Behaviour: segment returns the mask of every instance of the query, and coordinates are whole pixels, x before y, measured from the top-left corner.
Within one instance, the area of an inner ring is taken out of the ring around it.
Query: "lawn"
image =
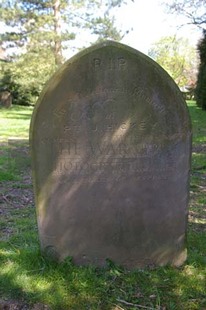
[[[8,138],[21,138],[28,139],[29,137],[29,128],[30,120],[33,109],[32,107],[14,106],[10,109],[1,109],[0,112],[0,142],[3,141],[7,141]]]
[[[70,258],[60,264],[45,260],[40,253],[33,194],[31,180],[31,172],[28,147],[28,131],[32,108],[14,106],[8,110],[0,109],[0,135],[1,139],[0,162],[0,207],[1,217],[0,221],[1,233],[0,259],[1,263],[0,274],[0,309],[26,309],[87,310],[157,309],[166,310],[181,310],[206,309],[206,112],[201,111],[192,101],[188,104],[193,126],[193,142],[192,165],[190,188],[190,207],[188,229],[188,258],[186,262],[181,268],[163,267],[157,267],[151,266],[145,269],[137,269],[133,271],[128,271],[108,261],[106,268],[84,267],[74,266]]]

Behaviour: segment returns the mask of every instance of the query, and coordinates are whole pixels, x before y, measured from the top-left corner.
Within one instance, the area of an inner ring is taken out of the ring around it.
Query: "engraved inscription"
[[[97,58],[94,58],[93,61],[93,66],[95,70],[96,70],[100,69],[101,63],[101,59]]]
[[[164,152],[164,155],[161,154],[161,146],[157,145],[128,145],[122,142],[119,146],[109,145],[102,146],[97,144],[95,145],[89,145],[81,147],[76,144],[69,144],[69,149],[58,150],[60,151],[59,156],[60,160],[54,172],[53,176],[67,176],[70,182],[76,182],[80,177],[82,181],[94,182],[93,175],[99,176],[95,180],[98,182],[118,181],[130,178],[131,177],[137,180],[153,180],[157,179],[162,180],[166,180],[172,172],[173,173],[177,170],[176,161],[177,155],[175,151],[176,145],[174,145],[172,153],[171,151]],[[83,149],[86,150],[85,157],[82,158]],[[109,180],[107,179],[108,173],[110,176]]]
[[[54,114],[57,118],[61,119],[64,114],[66,114],[66,109],[64,108],[56,108],[53,113],[54,113]]]
[[[75,176],[86,176],[94,173],[101,174],[105,174],[109,172],[113,175],[121,175],[121,177],[129,175],[138,173],[137,177],[144,177],[148,174],[153,174],[153,178],[158,178],[162,172],[164,174],[174,171],[175,167],[175,163],[172,162],[170,163],[164,167],[154,168],[155,160],[145,160],[145,164],[141,161],[131,159],[126,161],[121,161],[118,157],[117,159],[113,158],[112,161],[105,161],[99,162],[94,160],[93,162],[87,163],[82,163],[82,161],[75,158],[71,158],[70,161],[67,161],[67,158],[64,158],[57,169],[55,171],[56,174],[60,174],[68,172],[75,174]],[[140,167],[140,163],[142,164]]]
[[[163,150],[165,154],[175,154],[179,144],[178,141],[171,142],[174,140],[166,139],[161,143],[157,144],[153,143],[136,143],[132,136],[131,138],[125,139],[118,143],[114,143],[106,141],[105,143],[96,141],[97,142],[93,143],[89,140],[85,140],[83,144],[75,140],[69,139],[41,139],[40,143],[45,145],[46,147],[50,147],[54,151],[56,150],[58,156],[62,154],[72,155],[80,155],[84,152],[88,156],[111,156],[129,158],[153,158],[158,155],[162,153]],[[171,149],[164,151],[164,145],[165,141],[168,143],[172,143]],[[122,140],[120,135],[119,140]],[[178,138],[176,135],[174,138]]]
[[[127,62],[125,58],[123,57],[120,57],[116,58],[108,58],[106,61],[99,58],[95,58],[93,59],[93,63],[92,65],[95,71],[101,70],[104,69],[109,70],[113,70],[124,71],[126,67]]]

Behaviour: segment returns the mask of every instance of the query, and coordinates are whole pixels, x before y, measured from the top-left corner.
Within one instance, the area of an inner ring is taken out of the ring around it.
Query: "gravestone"
[[[6,90],[2,90],[1,92],[0,90],[0,107],[9,108],[12,106],[12,96],[10,92]]]
[[[155,62],[141,53],[127,46],[111,41],[107,41],[84,50],[66,62],[50,80],[41,95],[33,114],[30,133],[33,174],[39,233],[42,251],[48,256],[61,261],[68,256],[72,257],[75,263],[81,265],[92,264],[103,267],[107,258],[128,268],[143,267],[150,264],[161,265],[169,264],[179,266],[186,260],[185,234],[187,222],[188,188],[191,146],[191,130],[189,117],[186,105],[178,88],[168,74]]]

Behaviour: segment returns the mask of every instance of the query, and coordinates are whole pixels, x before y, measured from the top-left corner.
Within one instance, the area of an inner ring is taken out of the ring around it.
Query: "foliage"
[[[116,28],[115,23],[115,16],[111,13],[113,8],[114,9],[117,7],[121,6],[122,2],[125,2],[122,0],[111,0],[107,1],[100,1],[102,2],[96,1],[89,1],[89,11],[87,10],[86,14],[83,19],[87,21],[85,25],[91,32],[93,34],[97,37],[96,42],[99,42],[105,39],[112,39],[118,41],[120,41],[124,35],[121,30]]]
[[[166,7],[167,6],[169,12],[176,15],[177,14],[184,16],[186,19],[186,24],[191,24],[197,26],[197,27],[206,28],[206,11],[205,0],[172,0],[165,2]]]
[[[180,16],[184,16],[186,19],[184,23],[185,24],[193,25],[200,28],[204,30],[206,30],[206,9],[205,0],[171,0],[168,2],[164,2],[167,7],[169,12],[173,14],[179,14]],[[203,110],[206,110],[206,74],[206,68],[204,64],[202,64],[202,59],[199,68],[198,79],[196,93],[197,99],[197,104],[202,107]],[[199,45],[198,50],[204,49],[203,46],[205,38],[203,38]],[[200,52],[204,54],[204,51]],[[201,59],[201,54],[200,57]]]
[[[196,89],[196,93],[197,105],[203,109],[204,110],[206,110],[206,31],[205,29],[203,39],[199,42],[198,47],[199,54],[200,58],[200,63],[198,77],[197,85]]]
[[[43,49],[40,54],[34,52],[23,54],[18,57],[15,62],[2,63],[2,69],[1,76],[0,87],[8,89],[12,94],[14,104],[29,105],[35,104],[41,90],[48,78],[54,73],[55,69],[55,61],[52,53]]]
[[[9,175],[4,175],[4,184],[2,181],[0,193],[2,205],[2,210],[0,222],[1,236],[0,258],[1,262],[0,279],[0,296],[6,302],[0,301],[0,308],[7,309],[10,301],[15,309],[39,309],[48,308],[52,310],[59,309],[83,310],[90,309],[112,310],[119,309],[169,309],[179,310],[186,309],[190,310],[205,309],[206,305],[205,283],[206,273],[206,262],[205,258],[206,246],[206,220],[205,179],[206,171],[204,167],[206,158],[204,148],[206,141],[206,114],[201,112],[194,102],[189,102],[189,109],[193,125],[193,144],[192,167],[190,205],[188,235],[188,260],[181,268],[161,267],[156,268],[152,266],[145,269],[139,269],[128,271],[107,260],[106,268],[84,267],[76,267],[69,258],[59,265],[45,260],[40,254],[35,209],[30,195],[31,189],[31,182],[26,182],[30,173],[24,161],[15,170],[15,175],[19,177],[12,181]],[[29,119],[32,108],[13,106],[10,110],[0,109],[1,121],[5,124],[9,123],[6,133],[4,125],[0,129],[4,134],[5,138],[15,134],[17,136],[28,135]],[[1,158],[0,165],[4,164],[6,148],[1,149]],[[0,177],[5,170],[0,170]],[[18,153],[16,148],[14,154]],[[13,164],[17,165],[17,161]]]
[[[46,0],[42,1],[36,0],[15,0],[11,1],[7,0],[3,0],[0,9],[0,16],[2,21],[7,25],[13,27],[8,29],[6,33],[2,35],[1,40],[6,47],[17,46],[26,48],[27,52],[34,49],[39,52],[42,48],[46,48],[52,51],[55,57],[62,55],[63,44],[75,38],[78,28],[88,28],[95,34],[103,38],[118,40],[121,38],[121,31],[116,29],[114,15],[112,15],[112,11],[115,7],[120,6],[123,0],[103,0],[105,1],[95,0],[90,1],[86,0],[76,0],[68,2],[65,0]],[[57,52],[57,42],[59,50]],[[56,64],[59,64],[56,58]]]
[[[120,5],[124,0],[104,0],[106,1],[96,0],[91,1],[85,0],[75,0],[69,2],[65,0],[46,0],[42,1],[38,0],[15,0],[11,1],[7,0],[3,0],[0,6],[0,18],[8,27],[6,32],[0,35],[0,41],[2,46],[8,51],[14,51],[15,53],[11,59],[11,63],[4,63],[0,78],[0,87],[9,89],[12,93],[14,97],[14,103],[21,104],[34,104],[39,94],[45,83],[58,66],[64,61],[63,54],[64,48],[68,48],[70,41],[74,39],[80,28],[88,29],[94,34],[97,41],[105,39],[109,39],[120,40],[122,36],[121,32],[115,26],[115,20],[111,10]]]
[[[191,83],[195,83],[196,79],[197,63],[197,58],[195,49],[190,45],[188,39],[173,37],[162,37],[159,41],[155,42],[149,51],[149,56],[153,58],[156,61],[169,73],[179,86],[187,85]]]

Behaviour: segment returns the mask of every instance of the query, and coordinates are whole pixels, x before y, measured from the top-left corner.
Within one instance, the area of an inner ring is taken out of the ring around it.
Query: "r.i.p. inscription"
[[[87,264],[104,265],[108,258],[128,268],[143,266],[151,263],[159,265],[171,264],[176,265],[182,264],[186,258],[185,239],[187,216],[188,186],[190,159],[191,130],[187,108],[175,84],[162,68],[146,56],[135,50],[118,43],[107,41],[83,51],[65,63],[47,85],[36,106],[32,119],[30,135],[33,166],[33,174],[40,240],[42,251],[55,258],[61,260],[70,255],[77,264]]]

